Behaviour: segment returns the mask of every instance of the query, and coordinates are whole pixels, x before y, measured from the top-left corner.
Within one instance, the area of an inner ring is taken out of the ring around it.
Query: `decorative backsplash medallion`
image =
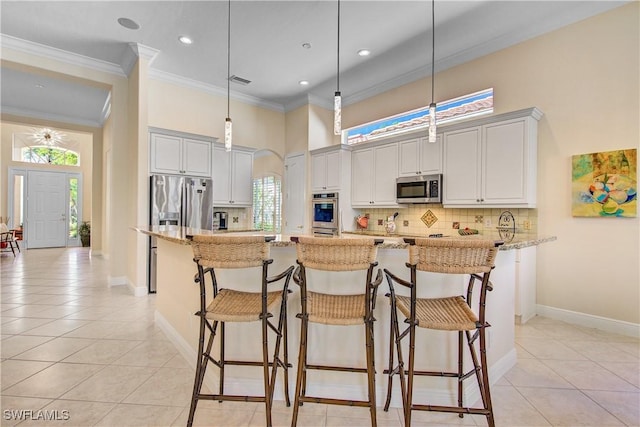
[[[429,228],[439,220],[431,210],[427,210],[423,215],[421,219]]]

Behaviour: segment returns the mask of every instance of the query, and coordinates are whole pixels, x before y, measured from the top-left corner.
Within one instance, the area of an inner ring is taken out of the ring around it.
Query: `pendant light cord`
[[[228,0],[228,32],[227,55],[227,117],[230,118],[230,48],[231,20],[230,22],[231,16],[231,0]]]
[[[338,0],[337,4],[338,8],[337,19],[337,92],[341,91],[340,90],[340,8],[340,0]]]
[[[434,103],[434,90],[435,84],[434,86],[435,72],[435,17],[434,8],[435,0],[432,0],[432,6],[431,10],[432,20],[432,88],[432,92],[431,103]]]

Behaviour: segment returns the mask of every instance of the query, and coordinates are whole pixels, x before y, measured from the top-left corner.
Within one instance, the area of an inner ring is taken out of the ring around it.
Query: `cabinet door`
[[[183,169],[187,175],[207,177],[211,178],[211,142],[188,139],[183,139]]]
[[[373,200],[375,205],[380,206],[392,206],[397,205],[396,200],[396,179],[398,175],[398,144],[390,144],[384,146],[376,147],[374,155],[373,180]]]
[[[441,134],[437,136],[435,143],[430,143],[427,138],[422,138],[420,141],[420,170],[422,175],[437,174],[442,173],[442,141],[443,137]]]
[[[230,152],[226,152],[224,148],[216,147],[214,148],[213,163],[213,176],[214,198],[214,204],[217,206],[225,206],[230,204],[231,198],[231,185],[230,181],[231,171]]]
[[[421,158],[419,154],[420,152],[420,148],[421,140],[417,139],[411,139],[413,140],[402,141],[398,143],[399,163],[399,167],[398,176],[402,177],[409,176],[415,176],[421,174],[421,169],[420,162]]]
[[[248,152],[241,151],[233,152],[233,158],[231,182],[231,200],[233,205],[251,206],[253,202],[252,193],[252,180],[253,154]]]
[[[352,152],[352,180],[351,197],[353,206],[371,206],[373,201],[372,194],[372,182],[374,175],[374,169],[373,171],[374,162],[373,149],[360,149]]]
[[[525,120],[519,119],[484,126],[484,135],[482,165],[483,176],[482,181],[482,192],[485,203],[502,204],[525,203],[527,196],[527,187],[526,183],[528,162],[526,145]]]
[[[480,126],[444,134],[444,152],[443,185],[444,189],[443,198],[443,204],[470,204],[475,205],[480,203],[480,177],[481,133]]]
[[[151,134],[150,151],[150,172],[155,173],[163,173],[180,174],[184,173],[182,166],[182,139],[178,137],[156,134]]]
[[[334,152],[326,153],[326,186],[327,190],[331,190],[336,191],[340,190],[341,184],[341,154],[338,150]]]
[[[326,153],[322,153],[311,156],[311,188],[313,192],[319,191],[323,191],[327,189],[327,167]]]

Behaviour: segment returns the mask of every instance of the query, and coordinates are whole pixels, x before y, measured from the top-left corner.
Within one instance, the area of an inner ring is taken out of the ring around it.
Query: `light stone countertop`
[[[205,230],[176,226],[140,226],[131,228],[141,233],[182,245],[189,245],[191,236],[198,234],[205,235],[263,235],[269,240],[272,247],[292,247],[296,244],[290,239],[294,235],[278,234],[253,230],[233,230],[217,231]],[[487,239],[505,242],[499,250],[507,250],[520,249],[556,240],[557,236],[543,236],[533,233],[517,233],[506,238],[496,230],[475,235],[463,236],[456,234],[447,235],[441,238],[470,239]],[[366,231],[362,232],[343,232],[340,238],[357,238],[361,237],[383,239],[379,249],[406,249],[408,245],[403,238],[429,237],[427,235],[423,236],[411,235],[412,236],[392,235]]]

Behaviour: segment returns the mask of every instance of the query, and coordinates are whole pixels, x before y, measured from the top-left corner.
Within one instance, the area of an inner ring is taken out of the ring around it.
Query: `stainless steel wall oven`
[[[322,236],[324,235],[329,236],[338,235],[339,227],[339,218],[340,214],[339,207],[339,200],[338,193],[318,193],[313,194],[312,205],[312,216],[313,214],[312,230],[314,235]]]

